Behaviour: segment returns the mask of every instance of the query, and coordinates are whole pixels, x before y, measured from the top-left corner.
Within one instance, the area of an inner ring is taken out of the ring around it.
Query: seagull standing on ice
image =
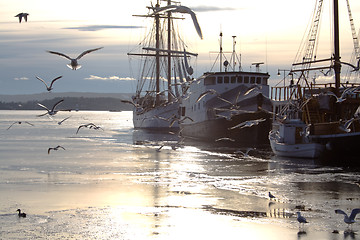
[[[276,197],[272,194],[270,193],[272,192],[268,192],[268,193],[270,200],[276,199]]]
[[[85,55],[92,52],[103,48],[104,47],[100,47],[98,48],[87,50],[82,53],[76,58],[72,58],[62,53],[57,52],[53,51],[46,51],[52,54],[55,54],[66,58],[70,60],[71,62],[72,63],[66,65],[73,70],[76,70],[82,67],[78,64],[78,60],[84,56]]]
[[[44,80],[37,76],[36,77],[37,79],[44,83],[48,92],[49,92],[53,89],[52,87],[55,81],[63,77],[61,76],[60,76],[52,80],[50,86],[48,86]]]
[[[27,16],[30,14],[26,13],[20,13],[15,16],[16,17],[20,18],[19,19],[19,23],[21,23],[23,17],[26,23],[27,21]]]
[[[301,228],[301,225],[303,227],[305,223],[308,223],[305,217],[301,216],[301,213],[299,212],[297,212],[297,220],[299,223],[299,228]]]
[[[353,225],[350,224],[356,223],[355,222],[355,218],[358,213],[360,213],[360,209],[359,208],[353,209],[349,217],[343,210],[337,209],[335,211],[336,214],[343,214],[344,216],[344,222],[349,225],[348,226],[348,227]]]

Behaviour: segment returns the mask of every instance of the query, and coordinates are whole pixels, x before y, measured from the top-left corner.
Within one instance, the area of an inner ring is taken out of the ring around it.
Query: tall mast
[[[223,35],[221,31],[220,34],[220,72],[222,72],[222,56],[223,52],[222,45],[222,37]]]
[[[341,70],[340,57],[339,38],[339,23],[338,4],[338,0],[334,0],[334,46],[334,62],[335,82],[335,88],[337,96],[339,94],[340,82],[340,74]]]
[[[159,51],[160,47],[160,38],[159,34],[160,22],[160,15],[157,13],[155,16],[156,34],[156,40],[155,38],[156,44],[156,64],[155,62],[156,68],[156,99],[155,104],[157,107],[160,103],[160,94],[159,96],[160,88],[160,55]],[[159,2],[159,0],[157,0],[156,8],[158,8],[160,7]]]
[[[170,95],[171,89],[171,13],[172,12],[168,11],[168,17],[167,15],[168,21],[168,51],[169,49],[168,56],[168,71],[167,69],[168,74],[167,79],[168,77],[168,99],[169,103],[172,99],[171,98],[171,93]],[[168,0],[167,3],[169,5],[171,5],[171,0]]]

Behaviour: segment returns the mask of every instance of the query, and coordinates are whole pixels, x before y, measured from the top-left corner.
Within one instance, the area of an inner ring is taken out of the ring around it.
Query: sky
[[[135,0],[129,1],[107,0],[98,1],[72,0],[53,1],[43,0],[1,0],[0,8],[0,94],[28,94],[46,92],[45,86],[34,76],[38,76],[48,82],[59,76],[64,76],[54,84],[53,92],[94,92],[113,93],[134,92],[136,88],[135,75],[132,71],[127,53],[136,47],[144,35],[149,19],[132,16],[148,13],[147,7],[156,0]],[[179,24],[182,28],[183,36],[191,51],[199,54],[194,63],[194,77],[198,77],[210,70],[217,55],[209,53],[219,50],[219,32],[223,32],[223,51],[232,51],[232,36],[236,36],[236,51],[241,54],[242,70],[253,71],[252,62],[264,62],[260,69],[270,74],[270,84],[276,84],[283,76],[278,76],[278,69],[290,69],[314,10],[316,0],[260,0],[244,1],[224,0],[220,1],[210,0],[184,1],[180,4],[191,8],[195,12],[203,34],[202,41],[198,36],[189,15],[181,15],[185,18]],[[341,43],[346,46],[341,49],[342,55],[351,54],[352,48],[351,30],[348,18],[345,0],[339,0],[341,19]],[[47,50],[61,52],[75,58],[83,51],[99,47],[104,48],[84,56],[79,62],[83,67],[74,71],[65,66],[70,62],[65,58],[46,52]],[[360,1],[350,0],[356,31],[360,26]],[[326,49],[319,47],[318,54],[329,58],[330,33],[328,29],[324,29],[321,35],[325,42]],[[15,15],[21,12],[29,13],[28,21],[19,23]],[[325,0],[323,27],[329,25],[325,16],[329,13],[329,0]]]

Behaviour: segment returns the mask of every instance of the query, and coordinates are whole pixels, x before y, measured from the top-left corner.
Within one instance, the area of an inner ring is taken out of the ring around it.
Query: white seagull
[[[266,121],[266,119],[262,118],[261,119],[251,120],[246,121],[236,125],[230,128],[227,129],[232,130],[238,128],[243,129],[241,128],[251,127],[257,125],[261,122]]]
[[[50,151],[53,150],[57,151],[57,150],[61,148],[61,149],[65,150],[65,148],[59,145],[53,148],[48,148],[48,154],[50,154]]]
[[[339,125],[339,129],[343,131],[348,133],[349,132],[351,131],[350,127],[354,120],[358,120],[354,118],[352,118],[348,120],[343,124]]]
[[[55,81],[63,77],[61,76],[60,76],[52,80],[49,86],[47,84],[44,80],[37,76],[36,77],[37,79],[44,83],[48,92],[49,92],[54,88],[52,87]]]
[[[356,91],[359,90],[359,87],[348,87],[350,88],[346,88],[342,93],[340,97],[338,97],[335,93],[330,91],[325,93],[326,94],[332,96],[333,96],[337,99],[336,102],[336,103],[340,103],[346,100],[347,95],[351,95],[352,94]]]
[[[25,123],[29,125],[33,126],[35,125],[31,123],[26,121],[22,122],[23,121],[17,121],[13,123],[6,129],[8,130],[15,124],[20,124]]]
[[[201,29],[199,24],[197,20],[196,14],[189,8],[185,6],[169,5],[168,6],[157,8],[150,16],[161,13],[162,12],[174,12],[190,14],[191,17],[196,30],[200,38],[203,39],[203,37]]]
[[[336,214],[343,214],[344,216],[344,222],[349,225],[348,226],[348,227],[352,225],[351,224],[355,223],[355,218],[358,213],[360,213],[360,209],[359,208],[353,209],[349,217],[343,210],[337,209],[335,211]]]
[[[27,21],[27,16],[30,14],[26,13],[20,13],[16,15],[17,16],[14,16],[19,18],[19,23],[23,22],[22,21],[22,19],[23,17],[26,23]]]
[[[219,99],[233,106],[234,106],[234,104],[228,100],[221,97],[220,96],[219,92],[218,94],[216,90],[212,89],[208,89],[208,90],[200,94],[196,101],[197,104],[202,98],[204,98],[206,95],[211,94],[216,95],[218,99]]]
[[[50,116],[52,116],[56,114],[59,110],[55,110],[56,106],[63,102],[65,100],[63,99],[59,101],[53,105],[52,109],[49,109],[45,106],[39,103],[37,103],[39,106],[47,110],[47,112],[43,114],[37,116],[39,117],[44,116],[48,114]]]
[[[72,58],[62,53],[57,52],[53,51],[46,51],[52,54],[55,54],[66,58],[70,60],[71,62],[72,63],[66,65],[73,70],[76,70],[82,67],[78,64],[78,60],[84,56],[85,55],[92,52],[103,48],[104,47],[100,47],[98,48],[87,50],[82,53],[76,58]]]

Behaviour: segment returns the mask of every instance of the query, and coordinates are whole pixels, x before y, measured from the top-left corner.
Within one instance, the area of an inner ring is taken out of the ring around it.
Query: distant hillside
[[[30,101],[40,101],[57,98],[63,98],[67,97],[78,98],[84,97],[82,98],[107,98],[126,99],[130,99],[133,94],[127,93],[102,93],[80,92],[64,92],[60,93],[52,92],[45,92],[43,93],[34,94],[18,95],[0,95],[0,102],[6,103],[15,102],[19,102],[24,103]]]
[[[121,102],[121,98],[103,97],[54,97],[56,98],[41,100],[34,100],[23,102],[18,101],[16,102],[4,102],[0,101],[0,110],[44,110],[36,103],[40,103],[50,108],[57,102],[62,99],[65,99],[62,103],[58,105],[57,109],[86,110],[90,110],[107,111],[111,110],[116,111],[123,111],[132,110],[133,106],[129,104]],[[130,98],[126,97],[125,100]]]

